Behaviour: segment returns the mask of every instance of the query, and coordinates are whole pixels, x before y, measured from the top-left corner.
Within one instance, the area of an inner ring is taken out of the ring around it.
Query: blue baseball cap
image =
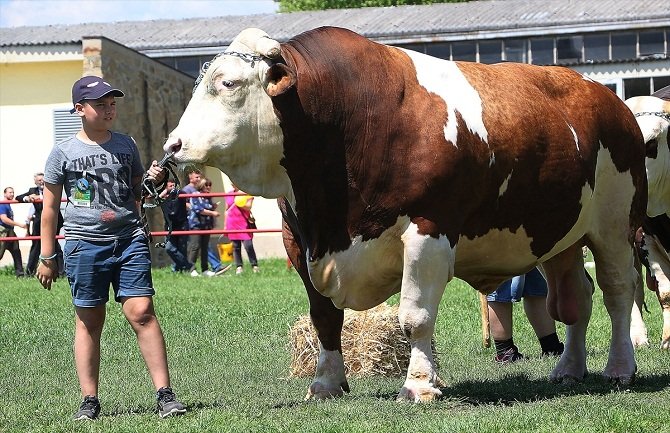
[[[85,100],[94,100],[99,99],[111,93],[114,97],[122,97],[125,95],[121,90],[114,88],[108,83],[101,78],[96,76],[85,76],[75,82],[72,88],[72,100],[73,106]],[[70,110],[70,114],[76,111],[74,107]]]

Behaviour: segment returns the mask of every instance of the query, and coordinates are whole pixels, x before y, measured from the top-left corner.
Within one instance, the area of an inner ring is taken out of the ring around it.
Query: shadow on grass
[[[512,375],[498,380],[465,381],[441,389],[443,396],[438,400],[446,402],[453,401],[458,405],[475,406],[491,404],[506,405],[577,395],[605,395],[615,392],[624,392],[639,393],[658,392],[670,386],[670,374],[649,375],[637,378],[631,386],[621,387],[611,384],[598,373],[590,373],[583,382],[566,384],[562,383],[555,384],[546,379],[531,379],[526,375],[522,374]],[[396,400],[398,393],[383,393],[379,391],[370,397],[385,400]]]

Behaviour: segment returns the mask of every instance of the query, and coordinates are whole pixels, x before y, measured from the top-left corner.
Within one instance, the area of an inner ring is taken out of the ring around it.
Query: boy
[[[156,390],[157,408],[160,418],[185,413],[186,409],[176,398],[170,386],[165,343],[152,301],[153,293],[150,256],[148,242],[139,222],[137,203],[140,197],[143,170],[136,144],[132,138],[109,130],[116,116],[115,97],[123,97],[124,93],[95,76],[86,76],[75,82],[72,91],[73,112],[81,118],[82,128],[75,136],[55,146],[47,159],[44,177],[45,184],[41,231],[41,251],[37,275],[44,288],[49,289],[58,276],[55,245],[56,226],[61,194],[64,187],[68,199],[64,217],[66,274],[71,288],[75,310],[74,358],[83,400],[74,418],[80,420],[95,420],[101,411],[98,396],[100,357],[100,340],[105,318],[105,305],[109,297],[109,284],[113,286],[115,298],[136,334],[139,347]],[[152,182],[164,175],[155,160],[147,173]]]

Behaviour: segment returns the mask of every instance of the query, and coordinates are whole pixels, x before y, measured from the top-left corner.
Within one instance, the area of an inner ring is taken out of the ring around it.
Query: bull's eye
[[[222,80],[221,84],[225,87],[229,89],[233,87],[234,87],[234,82],[229,80]]]

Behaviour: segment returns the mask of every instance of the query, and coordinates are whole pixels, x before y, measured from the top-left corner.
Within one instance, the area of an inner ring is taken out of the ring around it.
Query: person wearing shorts
[[[72,90],[73,112],[82,120],[82,129],[70,138],[55,145],[47,159],[44,177],[45,182],[41,226],[41,248],[37,276],[43,287],[49,289],[58,276],[56,261],[55,238],[61,194],[64,189],[67,199],[64,216],[65,258],[66,273],[71,289],[75,313],[74,359],[83,400],[73,419],[94,420],[100,415],[100,403],[98,396],[101,333],[104,325],[110,285],[113,289],[115,301],[119,303],[126,318],[136,335],[139,347],[156,390],[157,410],[161,417],[182,414],[187,410],[176,398],[171,388],[164,337],[154,310],[150,252],[147,238],[140,223],[138,208],[144,171],[136,144],[132,137],[110,131],[116,115],[115,97],[125,96],[123,92],[112,87],[100,77],[86,76],[74,83]],[[146,174],[154,184],[163,179],[164,173],[155,160]]]
[[[563,344],[559,341],[556,331],[555,321],[551,318],[546,308],[546,299],[548,291],[546,281],[538,269],[535,268],[527,273],[513,278],[505,282],[493,292],[487,296],[491,336],[493,338],[496,350],[495,361],[501,364],[505,364],[517,361],[523,358],[513,340],[512,304],[523,300],[525,313],[540,343],[543,355],[560,355],[563,351]]]

